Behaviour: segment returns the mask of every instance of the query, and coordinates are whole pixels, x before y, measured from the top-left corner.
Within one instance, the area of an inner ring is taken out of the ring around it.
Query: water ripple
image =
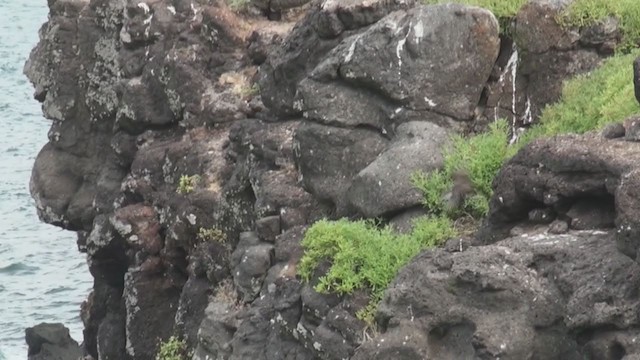
[[[4,273],[10,276],[30,275],[35,273],[39,268],[36,266],[30,266],[20,262],[16,262],[5,266],[0,266],[0,274]]]
[[[47,133],[50,123],[42,118],[39,104],[32,99],[33,90],[22,73],[23,64],[37,41],[38,30],[47,17],[46,0],[0,0],[0,119],[2,126],[0,133],[0,257],[0,360],[22,360],[26,358],[26,345],[24,341],[24,328],[42,322],[62,322],[69,327],[73,337],[81,341],[80,303],[86,298],[92,282],[82,254],[77,253],[74,234],[62,231],[39,222],[28,188],[32,165],[36,155],[47,140]]]

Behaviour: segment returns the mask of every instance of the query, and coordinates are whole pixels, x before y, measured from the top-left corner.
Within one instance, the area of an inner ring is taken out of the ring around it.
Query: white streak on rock
[[[422,20],[419,20],[417,24],[414,27],[415,44],[419,44],[421,39],[424,37],[424,26],[422,22]]]
[[[408,32],[407,34],[404,38],[399,41],[396,47],[396,55],[398,59],[398,67],[401,68],[402,66],[402,62],[401,53],[404,49],[404,46],[408,37]]]
[[[137,6],[138,7],[144,10],[145,14],[148,14],[150,12],[150,8],[149,7],[146,3],[142,2],[140,3],[138,3]]]
[[[533,122],[531,108],[531,101],[529,97],[527,96],[525,111],[522,118],[523,124],[529,124]]]
[[[354,54],[357,43],[360,39],[359,35],[351,44],[349,48],[346,56],[344,62],[349,62],[351,61]]]
[[[519,61],[519,54],[516,46],[514,43],[511,56],[508,61],[506,66],[499,79],[499,84],[503,84],[505,77],[509,74],[511,75],[512,97],[512,105],[511,103],[512,117],[511,125],[512,131],[512,136],[509,142],[511,144],[517,140],[518,136],[518,132],[516,129],[516,122],[517,118],[516,111],[516,86],[517,68]],[[493,120],[497,120],[497,117]]]
[[[433,108],[434,107],[438,104],[436,103],[431,99],[425,96],[424,99],[427,104],[428,105]]]

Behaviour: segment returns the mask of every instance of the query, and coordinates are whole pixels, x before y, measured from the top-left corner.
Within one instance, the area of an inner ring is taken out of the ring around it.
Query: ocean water
[[[39,103],[32,99],[33,90],[21,71],[31,49],[38,42],[38,30],[47,17],[47,0],[0,0],[0,360],[22,360],[27,358],[24,329],[41,322],[61,322],[70,328],[73,337],[80,342],[82,325],[79,317],[80,305],[87,295],[92,283],[84,256],[78,252],[75,243],[75,234],[39,222],[28,188],[31,168],[38,151],[46,142],[49,122],[42,117]]]

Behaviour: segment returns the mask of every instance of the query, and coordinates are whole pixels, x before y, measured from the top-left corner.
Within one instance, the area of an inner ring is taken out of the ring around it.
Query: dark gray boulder
[[[42,323],[32,327],[25,329],[26,340],[28,347],[28,360],[79,360],[82,356],[82,352],[77,342],[70,337],[69,330],[61,324]]]
[[[411,176],[418,171],[429,172],[443,166],[442,150],[448,142],[450,135],[448,131],[432,123],[426,122],[410,122],[402,124],[398,127],[396,136],[383,153],[354,177],[348,192],[348,198],[352,207],[365,217],[373,218],[421,204],[423,196],[411,182]]]
[[[157,269],[146,269],[142,267],[138,269],[131,269],[125,274],[123,295],[126,312],[125,328],[126,332],[126,352],[128,357],[144,360],[153,360],[160,342],[165,341],[172,335],[173,323],[179,302],[180,291],[184,283],[184,279],[176,279],[172,276],[159,273]]]
[[[472,247],[462,252],[449,253],[443,250],[424,251],[402,270],[386,292],[385,297],[379,308],[379,319],[385,330],[378,337],[360,347],[353,359],[387,359],[392,356],[399,359],[523,359],[528,358],[551,359],[621,359],[612,355],[602,356],[610,351],[625,354],[638,354],[640,347],[630,335],[638,333],[640,303],[637,294],[640,278],[640,265],[617,251],[612,232],[574,232],[566,235],[525,235],[505,240],[489,246]]]
[[[583,135],[569,135],[537,140],[526,146],[503,167],[494,181],[494,193],[486,226],[479,236],[486,242],[495,241],[517,223],[526,219],[528,211],[541,206],[553,209],[560,217],[567,216],[571,221],[572,227],[584,228],[589,227],[609,228],[616,227],[616,240],[621,251],[634,259],[640,246],[639,237],[640,221],[638,207],[639,172],[637,166],[640,160],[640,150],[634,142],[606,139],[594,132]],[[593,220],[577,221],[581,218]]]
[[[310,122],[304,122],[298,129],[295,135],[298,150],[297,161],[304,186],[311,194],[322,200],[327,200],[334,204],[338,214],[346,214],[348,205],[347,192],[354,176],[368,165],[382,153],[388,142],[383,136],[376,132],[368,129],[345,129],[321,125]]]
[[[359,0],[349,1],[327,1],[320,4],[315,4],[284,40],[282,46],[275,49],[260,68],[260,86],[263,103],[271,110],[280,117],[286,117],[300,114],[300,109],[293,105],[297,92],[298,83],[307,76],[342,39],[348,36],[361,31],[393,11],[410,8],[416,1],[384,0],[369,1]]]
[[[342,122],[346,125],[366,124],[377,127],[397,109],[405,107],[414,110],[439,114],[456,119],[472,119],[482,91],[497,58],[500,46],[498,22],[490,12],[483,9],[454,4],[421,6],[406,11],[398,11],[387,16],[360,34],[354,35],[346,39],[329,54],[299,86],[300,103],[295,103],[309,118],[328,123]],[[344,112],[341,119],[338,109]]]

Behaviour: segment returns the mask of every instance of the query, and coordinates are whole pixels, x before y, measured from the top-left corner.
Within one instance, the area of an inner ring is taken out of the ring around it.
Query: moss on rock
[[[557,22],[564,26],[575,26],[582,27],[592,25],[612,16],[619,19],[623,37],[621,46],[619,48],[626,50],[637,47],[640,39],[640,11],[637,0],[575,0],[556,18]],[[524,4],[530,0],[459,0],[455,1],[447,0],[423,0],[423,3],[428,4],[448,3],[452,2],[481,7],[489,10],[498,18],[513,18]]]

